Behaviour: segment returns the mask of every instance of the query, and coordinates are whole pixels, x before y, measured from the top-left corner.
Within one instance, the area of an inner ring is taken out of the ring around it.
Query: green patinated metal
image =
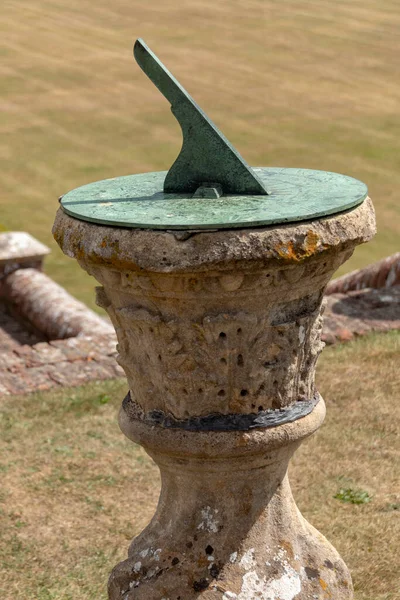
[[[271,192],[268,196],[254,195],[224,195],[219,198],[193,197],[189,194],[168,194],[162,191],[166,172],[155,172],[121,177],[97,182],[80,187],[66,194],[61,201],[64,211],[77,218],[93,222],[117,226],[156,229],[174,229],[183,230],[220,229],[258,226],[306,220],[337,213],[352,208],[363,201],[367,194],[367,187],[362,182],[347,176],[329,172],[300,169],[268,168],[253,169]]]
[[[236,150],[180,84],[142,40],[138,39],[134,46],[134,55],[137,62],[144,72],[171,104],[171,110],[178,121],[182,130],[183,142],[180,154],[170,169],[164,181],[164,193],[193,193],[205,182],[212,181],[220,184],[225,194],[239,194],[265,195],[267,192],[262,182],[247,164]]]
[[[76,218],[96,223],[124,227],[170,230],[205,230],[262,226],[308,220],[343,212],[360,204],[367,197],[367,186],[354,178],[335,173],[303,169],[277,168],[251,168],[146,45],[138,39],[133,50],[138,64],[168,100],[183,132],[183,144],[179,156],[169,171],[139,174],[100,181],[77,188],[61,198],[61,206],[65,212]]]

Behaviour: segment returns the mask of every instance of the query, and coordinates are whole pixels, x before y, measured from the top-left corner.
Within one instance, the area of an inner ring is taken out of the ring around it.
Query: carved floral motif
[[[319,312],[285,323],[270,325],[266,318],[245,312],[206,315],[199,321],[164,318],[161,313],[130,305],[115,309],[105,298],[103,292],[98,294],[103,305],[107,308],[117,332],[119,343],[119,362],[127,374],[132,395],[145,411],[159,409],[177,418],[214,413],[247,413],[286,406],[298,400],[311,398],[314,392],[314,365],[321,348],[316,340],[320,326]]]

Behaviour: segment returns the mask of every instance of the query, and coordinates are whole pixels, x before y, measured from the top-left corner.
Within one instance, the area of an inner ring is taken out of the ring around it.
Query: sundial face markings
[[[67,213],[81,219],[117,226],[162,229],[218,229],[259,226],[302,221],[334,214],[353,208],[362,202],[367,196],[367,187],[360,181],[338,174],[306,170],[265,168],[257,170],[261,177],[271,182],[273,191],[268,197],[231,195],[215,199],[206,198],[192,199],[190,194],[166,194],[161,191],[166,172],[153,173],[150,179],[147,173],[89,184],[64,195],[60,203]],[[99,189],[108,191],[100,199]]]

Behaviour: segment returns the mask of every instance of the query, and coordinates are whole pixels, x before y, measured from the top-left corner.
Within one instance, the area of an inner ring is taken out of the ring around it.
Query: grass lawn
[[[3,0],[0,27],[0,161],[0,229],[27,230],[53,249],[46,263],[47,272],[81,300],[94,307],[93,281],[58,250],[50,234],[59,195],[90,181],[121,175],[169,168],[179,151],[182,136],[166,102],[131,58],[134,38],[142,36],[251,164],[324,169],[346,173],[367,182],[376,207],[379,232],[374,241],[359,248],[343,269],[352,270],[399,250],[400,210],[396,195],[400,185],[400,60],[400,10],[398,0],[286,0],[219,0],[139,2],[135,0]],[[2,399],[0,430],[0,565],[0,599],[5,600],[105,600],[105,583],[112,566],[125,556],[129,540],[143,528],[153,513],[159,490],[158,471],[141,449],[128,442],[118,430],[115,414],[126,391],[125,381],[112,381],[69,390]],[[352,569],[357,600],[400,600],[400,562],[398,553],[400,496],[400,464],[395,412],[399,419],[398,333],[370,337],[325,350],[319,364],[319,386],[329,405],[325,426],[299,450],[292,463],[291,479],[296,499],[304,515],[334,543]]]
[[[56,248],[50,233],[59,195],[90,181],[125,174],[169,168],[180,149],[181,135],[167,102],[143,74],[132,58],[133,39],[142,35],[251,164],[260,165],[315,168],[343,172],[366,181],[377,210],[379,233],[373,242],[358,249],[344,269],[357,268],[399,250],[400,212],[397,196],[400,185],[400,59],[400,12],[398,0],[285,0],[225,0],[153,1],[121,0],[3,0],[0,28],[0,157],[3,165],[0,186],[0,225],[7,229],[25,229],[53,248],[47,263],[47,272],[78,297],[93,307],[92,281]]]
[[[130,539],[142,529],[153,514],[159,491],[158,470],[140,447],[132,444],[119,432],[116,421],[117,410],[126,390],[125,382],[120,380],[28,396],[3,398],[0,425],[0,466],[2,481],[0,500],[0,525],[2,533],[0,548],[0,597],[5,600],[104,600],[106,582],[110,569],[125,556]],[[297,451],[291,466],[291,480],[295,497],[302,512],[338,549],[352,570],[357,600],[399,600],[400,564],[398,551],[400,498],[400,468],[398,434],[400,380],[398,376],[400,333],[371,336],[344,345],[327,348],[321,358],[318,370],[319,388],[327,400],[328,414],[325,425]],[[347,500],[361,500],[361,505]]]

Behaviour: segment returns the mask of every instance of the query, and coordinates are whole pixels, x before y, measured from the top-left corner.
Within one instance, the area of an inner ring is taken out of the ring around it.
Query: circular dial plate
[[[323,171],[287,168],[252,168],[268,189],[269,195],[240,196],[224,195],[219,198],[196,198],[188,194],[167,194],[163,192],[163,184],[167,171],[138,174],[99,181],[74,189],[62,197],[61,204],[64,211],[75,218],[96,223],[131,228],[193,230],[253,227],[308,220],[330,215],[350,209],[361,203],[367,197],[367,186],[360,181],[345,175]]]

